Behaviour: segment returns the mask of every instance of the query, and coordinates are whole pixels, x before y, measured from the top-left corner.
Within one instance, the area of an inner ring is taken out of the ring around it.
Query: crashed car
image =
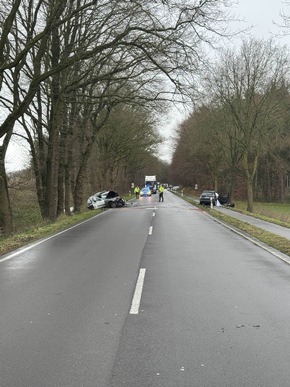
[[[120,197],[118,193],[114,191],[101,191],[90,197],[87,202],[87,207],[90,209],[96,209],[105,207],[112,208],[121,207],[125,206],[126,203],[124,198]]]
[[[106,205],[105,200],[97,195],[100,193],[98,193],[90,197],[87,201],[87,205],[88,209],[95,209],[104,208]]]
[[[102,198],[105,200],[106,206],[107,207],[111,208],[122,207],[126,205],[125,199],[120,196],[119,195],[117,192],[113,191],[107,191],[106,193],[102,194]]]
[[[120,197],[118,193],[114,191],[102,191],[98,193],[93,196],[103,200],[105,204],[104,207],[114,208],[118,207],[122,207],[125,206],[126,203],[124,198]],[[89,200],[90,200],[89,198],[88,202],[89,204]]]

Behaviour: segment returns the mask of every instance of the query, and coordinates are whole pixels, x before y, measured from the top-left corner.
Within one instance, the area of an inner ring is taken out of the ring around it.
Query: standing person
[[[159,188],[159,203],[160,201],[164,202],[164,197],[163,195],[164,191],[164,187],[162,184]]]
[[[137,200],[139,198],[140,190],[140,189],[137,185],[134,189],[134,192]]]

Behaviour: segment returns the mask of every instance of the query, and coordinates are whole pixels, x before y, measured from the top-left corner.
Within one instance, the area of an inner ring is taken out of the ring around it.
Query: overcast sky
[[[277,34],[280,29],[274,23],[282,25],[282,20],[280,14],[283,9],[288,15],[290,12],[290,5],[286,7],[285,1],[279,0],[239,0],[238,4],[234,6],[234,12],[239,19],[244,19],[246,26],[253,26],[251,34],[259,38],[270,37],[272,33]],[[244,23],[240,25],[242,26],[245,24]]]
[[[269,38],[274,35],[283,44],[290,44],[290,35],[286,38],[278,38],[277,36],[282,30],[276,25],[274,23],[281,25],[282,21],[280,14],[283,9],[290,17],[290,5],[286,6],[285,0],[236,0],[232,10],[237,19],[243,20],[243,22],[235,23],[232,27],[232,29],[244,29],[252,27],[249,33],[258,38]],[[182,121],[182,115],[172,109],[172,116],[161,125],[161,134],[168,139],[160,150],[160,157],[169,161],[172,153],[172,143],[170,140],[175,131],[176,126]],[[8,152],[6,166],[8,171],[20,169],[27,167],[27,158],[28,152],[23,145],[19,145],[14,142],[10,147]]]
[[[248,34],[259,39],[265,39],[273,37],[280,43],[283,45],[290,45],[290,30],[288,37],[282,37],[282,28],[281,30],[282,19],[280,15],[282,10],[283,12],[290,16],[290,3],[287,7],[284,0],[233,0],[234,4],[230,11],[236,17],[234,18],[241,21],[235,21],[231,26],[231,31],[249,29]],[[173,110],[172,116],[167,125],[161,128],[161,133],[168,139],[160,149],[161,158],[165,160],[170,161],[172,153],[172,141],[169,139],[174,135],[176,127],[182,122],[184,116],[177,111]],[[242,38],[237,38],[234,43],[238,45]]]

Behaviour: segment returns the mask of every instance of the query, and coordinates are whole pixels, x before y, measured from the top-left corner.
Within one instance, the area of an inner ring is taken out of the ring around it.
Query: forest
[[[248,39],[243,41],[241,47],[223,50],[213,66],[204,72],[201,82],[202,91],[199,95],[200,99],[187,119],[181,124],[176,137],[176,145],[169,176],[174,181],[178,175],[179,184],[187,186],[198,186],[201,190],[211,188],[229,197],[230,203],[235,199],[247,199],[247,211],[253,211],[254,198],[269,201],[283,201],[290,197],[289,175],[290,171],[290,136],[289,53],[286,47],[279,46],[274,40],[262,40]]]

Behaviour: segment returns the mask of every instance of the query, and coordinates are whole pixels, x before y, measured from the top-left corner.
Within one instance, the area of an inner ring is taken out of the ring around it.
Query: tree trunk
[[[248,180],[247,178],[247,211],[249,212],[253,212],[253,179],[249,178]]]
[[[58,189],[59,159],[59,134],[62,123],[63,101],[60,95],[55,98],[53,98],[52,105],[53,106],[51,112],[52,116],[51,125],[49,131],[49,143],[48,147],[47,168],[47,176],[46,199],[47,204],[46,213],[49,220],[53,221],[57,218],[58,202]]]
[[[5,167],[5,154],[6,152],[2,145],[0,148],[0,236],[2,232],[4,236],[12,233],[14,228],[13,223],[13,217],[10,202],[8,187],[7,177]]]
[[[47,164],[47,185],[46,189],[47,209],[47,218],[52,221],[56,220],[58,212],[58,184],[59,162],[59,152],[60,134],[63,121],[63,98],[61,90],[61,74],[57,73],[52,77],[51,88],[51,117],[49,125],[49,138]],[[52,31],[52,66],[56,66],[59,64],[60,56],[60,40],[59,31],[57,28]]]
[[[60,163],[58,171],[58,193],[57,198],[58,196],[57,211],[57,216],[58,216],[64,212],[64,198],[65,200],[64,185],[65,181],[64,177],[65,169],[61,161],[60,162]]]
[[[40,92],[37,93],[38,107],[37,112],[38,116],[38,120],[36,125],[37,143],[35,140],[35,136],[32,136],[29,129],[26,124],[25,120],[22,121],[22,125],[26,132],[27,136],[27,140],[29,144],[30,148],[31,158],[34,172],[35,180],[35,184],[38,201],[39,206],[42,218],[44,219],[46,218],[46,214],[45,210],[46,206],[45,192],[46,182],[46,157],[45,143],[43,133],[43,129],[41,119],[42,115],[41,102],[41,96]]]
[[[87,166],[89,156],[92,148],[92,144],[89,144],[86,151],[82,156],[82,161],[81,159],[80,164],[76,179],[74,190],[74,211],[76,212],[80,212],[83,200],[83,196],[85,180],[86,176]]]
[[[279,177],[280,177],[280,200],[284,202],[285,200],[285,176],[283,172]]]
[[[44,171],[45,170],[44,166],[45,160],[45,154],[41,151],[40,147],[37,154],[32,144],[31,149],[32,160],[35,178],[36,190],[38,201],[39,206],[42,218],[44,219],[46,216],[46,210],[45,212],[46,206],[45,192],[46,182],[46,175]]]
[[[65,204],[65,212],[66,214],[70,214],[71,212],[70,208],[71,206],[71,180],[70,171],[68,166],[66,166],[65,169],[65,198],[64,196]]]
[[[246,177],[247,191],[247,211],[252,212],[253,212],[253,192],[254,178],[256,173],[258,160],[258,154],[255,155],[253,160],[251,164],[249,161],[249,154],[246,152],[243,156],[243,165]]]
[[[7,150],[12,134],[13,127],[12,125],[8,132],[4,137],[3,143],[0,147],[0,234],[8,235],[12,233],[14,230],[13,216],[10,201],[9,193],[8,184],[5,166],[5,158]]]
[[[235,172],[231,174],[230,184],[230,188],[228,194],[228,203],[232,203],[234,199],[234,192],[236,185],[236,175],[237,171],[233,171]]]

